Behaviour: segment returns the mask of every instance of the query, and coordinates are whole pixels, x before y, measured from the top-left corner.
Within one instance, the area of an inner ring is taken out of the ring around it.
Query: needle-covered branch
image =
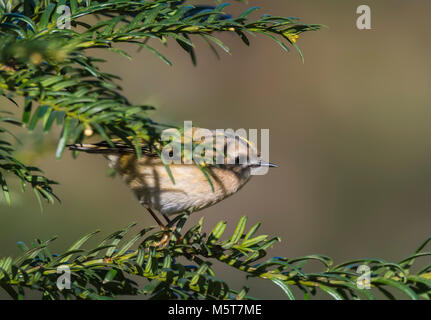
[[[48,249],[50,242],[36,241],[31,249],[20,243],[25,254],[17,258],[6,257],[0,260],[0,284],[13,299],[25,299],[26,288],[39,291],[45,299],[71,298],[86,299],[111,299],[121,295],[137,295],[152,299],[255,299],[248,295],[248,287],[235,290],[217,276],[214,266],[218,263],[223,263],[248,277],[256,277],[271,281],[284,292],[290,300],[298,297],[291,288],[299,288],[306,300],[320,291],[336,299],[375,299],[379,292],[389,298],[431,299],[431,265],[424,266],[421,271],[412,272],[416,259],[429,257],[431,253],[422,251],[431,238],[424,242],[413,255],[397,263],[389,263],[381,259],[362,259],[334,265],[330,258],[320,255],[313,255],[296,258],[276,257],[266,260],[267,251],[280,239],[256,234],[260,223],[246,230],[246,217],[241,218],[233,234],[221,241],[226,227],[226,222],[220,222],[208,235],[202,231],[203,219],[196,225],[184,231],[185,216],[179,216],[171,224],[176,230],[168,246],[162,249],[153,246],[162,235],[162,231],[153,232],[151,228],[144,229],[133,236],[129,235],[134,224],[112,234],[92,249],[82,248],[98,232],[93,232],[80,239],[62,254],[51,254]],[[57,288],[58,268],[65,266],[71,271],[71,289]],[[370,289],[360,288],[359,281],[362,274],[356,272],[359,265],[369,266],[369,279]],[[323,266],[314,272],[306,271],[309,261],[318,261]]]

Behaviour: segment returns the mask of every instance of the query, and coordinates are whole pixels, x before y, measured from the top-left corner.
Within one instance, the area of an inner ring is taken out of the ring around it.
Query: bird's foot
[[[162,236],[160,240],[156,242],[154,242],[154,246],[158,248],[158,249],[162,249],[166,248],[170,241],[172,237],[175,230],[175,227],[170,227],[170,228],[166,226],[161,226],[162,234]]]

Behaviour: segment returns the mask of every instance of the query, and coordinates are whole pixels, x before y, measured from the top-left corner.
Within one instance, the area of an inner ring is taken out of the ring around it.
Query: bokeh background
[[[372,30],[357,30],[356,25],[356,8],[365,1],[307,0],[250,0],[249,5],[261,6],[260,13],[300,17],[303,22],[324,24],[329,27],[317,32],[306,33],[297,41],[305,56],[304,65],[295,49],[288,54],[268,38],[260,36],[251,39],[251,48],[247,47],[233,35],[220,36],[232,50],[232,56],[221,52],[221,61],[217,60],[205,43],[198,40],[198,67],[193,67],[187,55],[172,41],[167,47],[157,46],[174,64],[171,68],[149,52],[124,47],[134,56],[132,61],[114,54],[102,56],[110,61],[104,65],[104,70],[121,76],[124,91],[133,102],[152,104],[158,108],[150,115],[157,121],[179,125],[186,119],[206,128],[270,128],[270,160],[280,166],[266,175],[256,177],[237,194],[217,205],[194,214],[188,222],[189,226],[205,215],[205,229],[210,230],[219,220],[227,220],[231,232],[240,216],[248,215],[250,224],[262,221],[261,233],[280,236],[283,240],[272,249],[271,254],[291,257],[317,253],[329,255],[337,262],[363,257],[377,257],[396,261],[410,254],[431,232],[431,191],[430,105],[431,65],[428,21],[431,10],[431,2],[394,0],[368,1],[372,11]],[[33,136],[21,135],[29,140],[20,151],[24,161],[31,161],[45,170],[47,176],[62,183],[55,188],[63,203],[49,206],[41,213],[31,192],[13,194],[14,206],[0,205],[0,255],[18,255],[17,241],[31,242],[35,238],[47,239],[55,235],[60,235],[53,247],[63,251],[81,235],[96,229],[102,229],[100,238],[136,220],[139,227],[154,223],[119,178],[108,178],[105,159],[97,156],[81,155],[75,161],[67,152],[61,160],[56,160],[54,152],[56,136],[45,136],[42,143],[37,131]],[[262,280],[248,281],[222,266],[217,266],[221,276],[237,288],[247,283],[252,289],[249,294],[265,298],[284,298],[282,291]],[[245,9],[243,4],[233,4],[228,10],[235,13]],[[36,154],[28,151],[30,144],[41,146]]]

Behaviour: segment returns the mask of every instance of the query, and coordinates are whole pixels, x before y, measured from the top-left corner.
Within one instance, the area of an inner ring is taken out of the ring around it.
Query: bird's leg
[[[171,221],[165,213],[162,213],[163,216],[167,223],[168,224],[172,223],[171,222]]]
[[[165,232],[164,232],[162,237],[160,241],[154,243],[155,246],[161,248],[161,249],[165,248],[168,244],[170,240],[173,229],[168,227],[167,225],[164,225],[149,206],[148,204],[143,204],[143,205],[148,211],[156,221],[162,231],[167,231]],[[170,221],[163,213],[163,217],[168,221],[166,222],[170,223]]]
[[[162,230],[166,229],[166,225],[164,225],[156,215],[153,210],[152,210],[148,204],[143,204],[143,205],[152,216],[155,220],[159,226]]]

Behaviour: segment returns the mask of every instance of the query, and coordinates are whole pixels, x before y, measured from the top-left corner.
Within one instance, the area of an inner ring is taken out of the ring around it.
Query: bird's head
[[[264,160],[261,155],[258,151],[254,144],[245,138],[237,134],[225,133],[225,145],[224,152],[226,157],[225,160],[225,165],[229,165],[244,168],[276,167],[277,165]]]
[[[264,167],[277,167],[276,165],[264,160],[254,144],[247,139],[232,130],[210,130],[201,128],[193,127],[185,135],[196,144],[192,155],[196,158],[202,157],[201,163],[208,163],[207,159],[211,159],[211,163],[223,168],[236,168],[235,171],[247,169],[249,171],[251,169],[256,169]]]

